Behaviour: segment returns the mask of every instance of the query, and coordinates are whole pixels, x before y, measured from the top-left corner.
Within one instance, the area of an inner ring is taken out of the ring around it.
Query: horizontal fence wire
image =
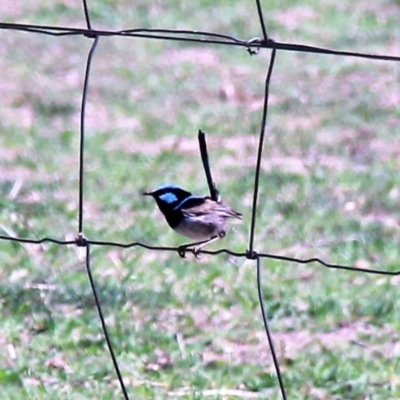
[[[240,258],[245,258],[250,260],[263,259],[262,258],[300,264],[318,264],[323,267],[331,269],[346,270],[346,271],[388,276],[400,276],[400,270],[391,271],[369,268],[363,268],[347,265],[343,265],[327,262],[317,257],[305,259],[280,255],[253,251],[251,254],[248,250],[244,251],[234,251],[227,248],[222,248],[215,250],[200,250],[199,253],[214,256],[224,254]],[[141,242],[133,242],[125,243],[113,241],[95,240],[86,238],[85,242],[90,245],[104,247],[114,247],[128,249],[137,247],[152,251],[161,251],[179,254],[182,249],[178,246],[160,246],[152,245]],[[60,240],[53,238],[46,237],[38,239],[34,239],[15,237],[0,235],[0,240],[16,242],[24,244],[40,244],[47,243],[68,246],[75,245],[79,246],[81,242],[79,237],[75,240]],[[194,254],[194,250],[189,248],[185,252]]]
[[[257,271],[257,288],[262,318],[275,369],[282,398],[287,399],[284,381],[280,371],[278,357],[274,348],[273,337],[269,326],[262,288],[262,260],[267,259],[300,264],[318,264],[325,268],[377,275],[396,276],[400,275],[400,270],[390,271],[377,268],[364,268],[330,263],[319,258],[302,259],[255,251],[254,245],[261,165],[267,120],[269,93],[275,59],[278,51],[285,51],[358,58],[395,62],[400,62],[400,56],[338,50],[300,44],[275,41],[269,37],[263,15],[263,10],[259,0],[255,0],[262,38],[256,37],[243,40],[230,35],[196,30],[145,29],[107,30],[93,29],[90,18],[90,9],[86,0],[82,0],[82,4],[87,28],[77,28],[58,26],[12,23],[0,22],[0,30],[16,31],[60,37],[69,36],[82,36],[93,40],[87,59],[80,112],[79,182],[78,197],[79,208],[78,213],[78,232],[75,240],[60,240],[49,237],[37,239],[0,235],[0,240],[15,242],[22,244],[38,244],[48,243],[60,246],[76,246],[86,248],[86,266],[88,277],[98,312],[101,326],[124,399],[130,399],[122,377],[105,320],[100,298],[91,269],[91,248],[96,246],[105,247],[109,246],[126,249],[141,248],[150,251],[159,251],[176,253],[182,256],[182,247],[157,246],[140,242],[125,243],[87,238],[84,235],[84,189],[85,167],[85,120],[87,97],[91,67],[96,48],[102,37],[125,37],[129,39],[145,39],[200,43],[210,45],[237,46],[246,47],[250,54],[257,54],[261,48],[271,50],[271,54],[265,84],[263,109],[256,161],[254,172],[254,187],[248,249],[240,252],[224,248],[216,250],[201,250],[200,253],[215,256],[224,254],[256,261]],[[211,177],[204,138],[201,144],[203,163],[212,198],[218,199],[219,193]],[[196,254],[194,249],[186,248],[185,252]]]
[[[48,26],[29,24],[21,24],[0,22],[0,29],[5,30],[11,30],[34,33],[52,36],[82,36],[91,38],[98,37],[122,37],[174,41],[221,45],[230,46],[236,46],[257,49],[272,49],[295,52],[321,54],[338,56],[353,57],[375,60],[400,62],[400,56],[394,55],[373,54],[369,53],[337,50],[322,47],[276,41],[272,39],[261,39],[257,37],[246,40],[240,39],[233,36],[215,33],[196,30],[185,30],[153,29],[149,28],[143,29],[115,30],[102,30],[53,26]]]

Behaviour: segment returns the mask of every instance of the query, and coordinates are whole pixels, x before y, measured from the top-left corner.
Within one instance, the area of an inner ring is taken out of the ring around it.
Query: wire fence
[[[400,62],[400,56],[336,50],[293,43],[285,43],[273,40],[268,34],[260,0],[255,0],[262,36],[243,40],[229,35],[195,30],[145,29],[109,30],[97,30],[92,27],[89,7],[87,1],[82,0],[87,29],[77,28],[0,22],[0,30],[17,31],[60,37],[67,36],[83,36],[93,41],[87,60],[80,112],[79,182],[78,232],[75,240],[64,241],[49,237],[37,239],[0,235],[0,240],[20,243],[39,244],[47,242],[62,246],[75,245],[86,249],[86,268],[105,339],[124,399],[129,399],[129,394],[123,379],[107,327],[91,269],[91,248],[97,246],[127,248],[141,247],[147,250],[177,253],[183,257],[182,247],[155,246],[140,242],[125,243],[109,241],[100,241],[84,236],[85,169],[85,114],[89,81],[93,59],[99,41],[105,37],[127,37],[154,40],[175,41],[218,45],[223,46],[237,46],[247,49],[250,55],[256,55],[260,51],[265,49],[270,50],[269,66],[265,80],[264,100],[258,142],[258,149],[256,163],[254,170],[254,185],[250,231],[248,241],[248,250],[240,252],[233,251],[228,248],[223,248],[216,250],[203,250],[199,252],[213,256],[224,253],[233,256],[256,261],[257,269],[257,286],[260,308],[266,335],[276,373],[282,399],[287,399],[284,380],[280,371],[279,360],[274,347],[272,334],[267,319],[267,311],[262,290],[262,259],[270,259],[299,264],[318,264],[325,268],[369,274],[392,276],[400,275],[400,270],[390,271],[378,268],[361,268],[348,265],[334,264],[319,258],[302,259],[257,251],[254,245],[261,165],[267,121],[270,86],[273,76],[273,70],[277,52],[284,51],[323,54],[344,57],[350,57],[395,62]],[[211,196],[216,189],[212,180],[208,180]],[[208,162],[203,160],[206,174],[210,173]],[[190,247],[184,252],[195,252]],[[206,151],[201,153],[207,161]]]

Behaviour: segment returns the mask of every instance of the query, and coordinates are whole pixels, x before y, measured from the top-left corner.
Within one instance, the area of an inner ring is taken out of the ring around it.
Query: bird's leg
[[[214,236],[209,239],[203,241],[191,243],[184,245],[179,246],[178,251],[179,254],[181,258],[185,258],[186,254],[186,250],[192,247],[194,247],[193,252],[196,258],[199,259],[201,258],[198,253],[200,250],[212,243],[222,238],[226,235],[226,232],[223,230],[219,232],[217,236]]]
[[[197,246],[208,243],[210,239],[206,239],[208,240],[205,240],[197,242],[185,244],[178,247],[178,253],[181,258],[185,258],[186,254],[186,250],[190,248],[190,247]]]
[[[218,240],[224,237],[226,233],[225,231],[220,231],[217,236],[215,236],[204,242],[196,246],[193,250],[193,252],[196,258],[198,259],[202,258],[198,254],[200,250]]]
[[[201,258],[199,254],[198,254],[200,250],[212,243],[220,239],[222,237],[218,236],[215,236],[213,237],[207,241],[197,246],[193,249],[193,252],[197,260]]]

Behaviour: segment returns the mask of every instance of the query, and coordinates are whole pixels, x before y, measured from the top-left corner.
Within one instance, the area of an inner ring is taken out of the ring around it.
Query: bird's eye
[[[167,193],[162,195],[161,194],[160,199],[163,201],[169,204],[176,202],[178,199],[176,195],[172,193]]]

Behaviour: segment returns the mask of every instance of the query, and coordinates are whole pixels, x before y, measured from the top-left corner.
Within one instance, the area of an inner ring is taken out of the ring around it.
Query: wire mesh
[[[224,254],[256,261],[257,267],[257,287],[263,322],[275,369],[282,398],[287,399],[284,380],[280,371],[279,360],[273,344],[273,335],[269,327],[262,289],[262,259],[268,259],[300,264],[318,264],[325,268],[370,274],[392,276],[400,276],[400,271],[390,271],[377,268],[365,268],[331,263],[316,257],[303,259],[256,251],[254,245],[260,176],[266,130],[270,88],[273,77],[273,69],[277,54],[284,51],[320,54],[395,62],[400,62],[400,56],[374,54],[337,50],[293,43],[285,43],[273,40],[269,37],[263,15],[263,7],[260,1],[256,0],[257,13],[263,38],[240,39],[233,36],[205,31],[191,30],[150,29],[99,30],[92,27],[90,16],[90,7],[86,0],[82,1],[86,25],[86,29],[78,28],[0,22],[0,29],[60,37],[67,36],[80,36],[93,40],[87,59],[80,111],[79,183],[79,192],[78,232],[75,240],[60,240],[48,237],[38,239],[5,235],[0,235],[0,240],[28,244],[42,244],[47,242],[62,246],[75,245],[86,249],[86,263],[87,273],[99,316],[103,333],[121,389],[124,399],[130,398],[115,354],[102,309],[101,302],[91,270],[91,247],[98,247],[141,248],[151,251],[169,252],[182,255],[180,247],[156,246],[137,241],[128,243],[92,239],[84,237],[85,171],[85,128],[87,95],[92,64],[98,43],[105,37],[122,37],[195,43],[224,46],[239,46],[247,49],[251,55],[256,54],[261,50],[267,49],[271,52],[265,84],[263,109],[258,140],[258,149],[254,174],[254,186],[250,229],[247,250],[239,252],[226,248],[215,250],[201,250],[201,252],[210,256]],[[202,157],[212,198],[218,199],[219,193],[212,180],[208,162]],[[202,156],[208,152],[203,137],[203,147]],[[194,252],[189,247],[185,252]]]

